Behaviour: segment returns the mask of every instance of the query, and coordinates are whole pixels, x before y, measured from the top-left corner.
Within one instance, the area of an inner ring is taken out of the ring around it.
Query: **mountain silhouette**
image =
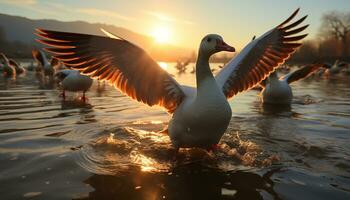
[[[155,44],[153,38],[132,31],[122,27],[117,27],[117,26],[99,23],[91,23],[80,21],[65,22],[51,19],[42,19],[36,20],[23,17],[4,14],[0,14],[0,27],[6,40],[14,44],[18,43],[22,43],[35,46],[39,48],[43,47],[34,40],[38,37],[34,36],[35,29],[40,28],[60,31],[80,33],[88,34],[105,36],[100,29],[100,27],[114,34],[130,41],[146,50],[153,57],[158,60],[167,61],[174,61],[179,59],[188,58],[192,54],[190,50],[172,45],[164,44],[161,45]],[[29,55],[29,51],[24,53]],[[22,51],[28,51],[27,49]]]

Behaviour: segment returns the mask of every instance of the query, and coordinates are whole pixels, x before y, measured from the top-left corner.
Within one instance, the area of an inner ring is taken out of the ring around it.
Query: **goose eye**
[[[211,38],[209,36],[207,39],[207,42],[211,42]]]

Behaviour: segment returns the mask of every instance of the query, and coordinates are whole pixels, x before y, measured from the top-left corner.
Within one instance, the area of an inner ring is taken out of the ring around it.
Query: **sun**
[[[164,26],[158,26],[160,27],[156,27],[152,32],[152,35],[157,43],[169,43],[171,39],[171,33],[169,28]]]

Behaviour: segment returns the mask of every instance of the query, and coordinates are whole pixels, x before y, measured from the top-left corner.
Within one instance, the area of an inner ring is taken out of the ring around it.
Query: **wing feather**
[[[308,35],[299,33],[303,31],[308,27],[308,25],[297,27],[306,19],[307,15],[292,23],[292,21],[299,11],[298,8],[295,12],[283,22],[260,37],[251,41],[242,51],[225,66],[215,77],[219,85],[228,99],[240,92],[250,89],[263,80],[280,65],[284,63],[296,50],[301,45],[300,41]]]
[[[323,65],[325,64],[309,64],[311,65],[307,65],[297,70],[286,75],[280,78],[283,80],[286,80],[289,84],[296,81],[307,77],[313,73],[321,67],[325,66]]]
[[[39,29],[36,34],[41,38],[36,40],[48,46],[45,50],[54,54],[55,58],[61,61],[67,66],[77,70],[91,77],[100,80],[105,80],[127,95],[136,100],[142,102],[151,106],[158,105],[165,107],[169,112],[173,112],[182,101],[186,95],[183,91],[181,86],[165,71],[142,49],[124,39],[117,37],[112,37],[112,34],[108,35],[112,38],[75,33],[62,32]]]

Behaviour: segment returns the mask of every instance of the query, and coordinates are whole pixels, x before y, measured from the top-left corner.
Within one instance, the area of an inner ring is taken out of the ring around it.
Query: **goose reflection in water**
[[[171,172],[157,173],[144,173],[141,169],[136,167],[124,173],[116,175],[101,175],[95,174],[83,181],[95,189],[86,196],[78,199],[84,200],[91,199],[241,199],[248,200],[263,199],[262,192],[266,192],[275,199],[281,199],[274,190],[274,184],[270,177],[281,169],[277,168],[265,172],[262,176],[256,173],[241,171],[231,171],[227,172],[203,166],[199,163],[193,163],[172,168]]]
[[[73,99],[69,100],[61,100],[61,110],[67,110],[77,108],[84,108],[90,110],[93,106],[91,104],[87,103],[82,100],[78,99]]]

